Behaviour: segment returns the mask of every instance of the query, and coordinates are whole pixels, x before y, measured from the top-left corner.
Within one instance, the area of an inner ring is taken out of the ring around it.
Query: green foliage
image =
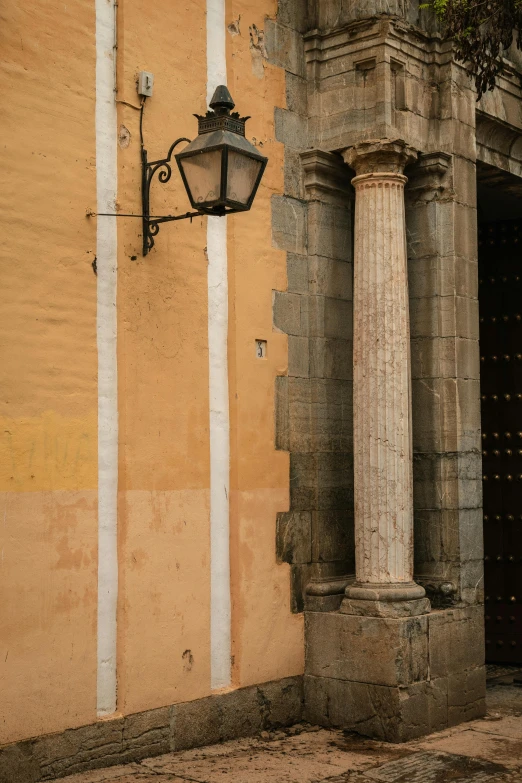
[[[456,59],[467,63],[475,82],[479,98],[485,91],[493,89],[497,78],[502,69],[502,53],[510,47],[515,37],[517,47],[522,50],[522,0],[432,0],[420,7],[431,7],[441,21],[445,35],[454,41]]]

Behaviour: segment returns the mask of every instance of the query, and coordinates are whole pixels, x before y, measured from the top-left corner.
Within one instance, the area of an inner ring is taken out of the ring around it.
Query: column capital
[[[384,173],[402,175],[405,166],[417,159],[417,151],[401,139],[390,140],[386,139],[362,141],[352,147],[348,148],[342,152],[345,163],[355,170],[358,177],[367,174],[379,174]]]

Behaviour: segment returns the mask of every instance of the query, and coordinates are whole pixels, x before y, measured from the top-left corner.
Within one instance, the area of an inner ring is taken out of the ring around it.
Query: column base
[[[361,616],[397,618],[418,616],[426,614],[431,610],[430,601],[426,598],[424,588],[414,582],[409,583],[385,584],[357,583],[347,586],[340,611],[344,614]]]

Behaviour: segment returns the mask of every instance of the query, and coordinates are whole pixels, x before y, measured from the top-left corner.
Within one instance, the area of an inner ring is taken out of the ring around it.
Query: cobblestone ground
[[[79,774],[61,779],[62,783],[215,783],[396,783],[522,783],[522,686],[513,683],[513,672],[499,670],[496,679],[488,685],[488,713],[485,718],[467,723],[412,742],[396,745],[366,739],[353,733],[322,729],[302,724],[284,730],[262,734],[255,737],[147,759],[141,762]]]

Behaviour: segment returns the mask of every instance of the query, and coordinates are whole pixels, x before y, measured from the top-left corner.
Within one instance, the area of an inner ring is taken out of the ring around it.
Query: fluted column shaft
[[[352,181],[356,191],[354,267],[354,350],[354,481],[355,503],[356,583],[347,588],[343,608],[344,612],[383,615],[420,614],[430,609],[423,588],[413,583],[413,521],[410,347],[404,200],[404,187],[407,179],[402,173],[405,164],[416,154],[402,142],[363,142],[345,153],[345,159],[358,173]]]

